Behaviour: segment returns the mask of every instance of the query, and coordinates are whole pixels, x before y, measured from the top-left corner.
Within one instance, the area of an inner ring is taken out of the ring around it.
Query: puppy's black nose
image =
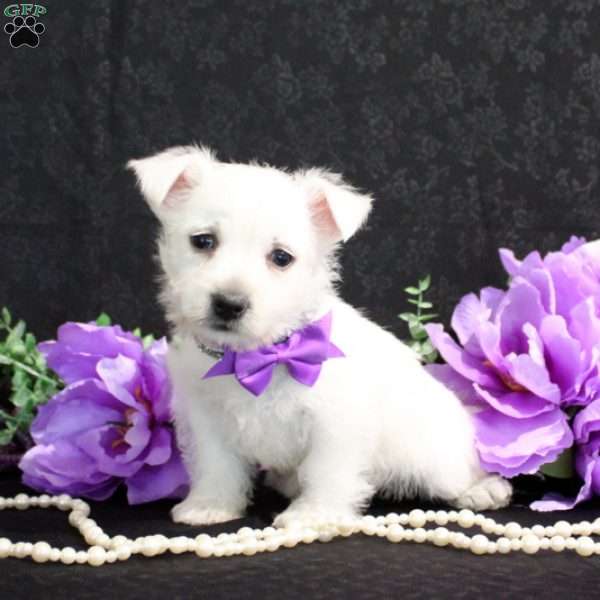
[[[212,310],[214,315],[218,318],[224,321],[230,321],[238,319],[244,314],[249,306],[249,302],[246,298],[239,296],[227,296],[220,294],[216,294],[212,296]]]

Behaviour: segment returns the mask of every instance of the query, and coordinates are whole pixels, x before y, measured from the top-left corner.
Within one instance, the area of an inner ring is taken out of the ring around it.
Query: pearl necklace
[[[55,562],[96,566],[126,560],[136,553],[150,558],[169,551],[174,554],[193,552],[202,558],[242,555],[250,556],[263,552],[273,552],[282,547],[292,548],[301,543],[328,542],[337,537],[348,537],[357,533],[384,538],[393,543],[407,542],[432,544],[439,547],[448,546],[478,555],[503,554],[520,551],[530,555],[544,549],[559,552],[572,549],[580,556],[600,555],[600,543],[593,540],[592,535],[600,535],[600,517],[592,523],[585,521],[573,524],[560,520],[552,526],[535,525],[531,528],[522,526],[515,522],[500,524],[488,517],[468,510],[452,511],[415,509],[406,513],[374,517],[369,515],[327,523],[315,521],[311,526],[292,524],[283,530],[270,527],[263,529],[242,528],[236,533],[222,533],[213,538],[205,533],[194,537],[154,535],[129,539],[123,535],[109,536],[90,517],[90,505],[80,499],[75,499],[65,494],[57,496],[44,495],[31,497],[22,493],[12,498],[0,498],[0,510],[9,509],[25,510],[31,507],[53,507],[69,512],[68,521],[91,547],[86,551],[77,551],[71,547],[60,548],[52,547],[46,542],[13,542],[0,536],[0,558],[29,558],[38,563]],[[477,527],[485,534],[497,536],[493,541],[481,533],[470,537],[464,533],[450,530],[445,527],[449,522],[465,529]],[[424,528],[428,521],[438,526],[432,530]]]

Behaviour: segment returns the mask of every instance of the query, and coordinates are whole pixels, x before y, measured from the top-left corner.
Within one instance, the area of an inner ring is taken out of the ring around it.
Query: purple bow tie
[[[291,334],[289,338],[283,342],[259,348],[255,350],[238,352],[226,350],[222,359],[218,362],[204,375],[203,379],[234,373],[242,386],[256,396],[260,395],[270,383],[276,364],[285,364],[291,376],[299,382],[308,386],[313,386],[319,376],[323,362],[329,358],[344,357],[343,352],[329,341],[332,317],[330,312],[319,320]]]

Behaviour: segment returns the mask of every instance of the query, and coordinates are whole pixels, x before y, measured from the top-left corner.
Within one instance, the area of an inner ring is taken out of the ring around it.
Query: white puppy
[[[336,249],[364,223],[373,200],[344,183],[339,176],[317,169],[288,173],[267,166],[221,163],[206,148],[182,147],[128,163],[137,175],[144,197],[163,225],[158,247],[163,273],[162,301],[175,331],[168,362],[174,386],[174,415],[179,441],[191,480],[190,494],[171,511],[174,521],[198,525],[225,521],[242,517],[251,497],[253,479],[259,466],[268,469],[267,482],[293,500],[287,510],[276,518],[275,526],[285,526],[292,521],[339,518],[357,514],[377,491],[396,498],[419,496],[479,510],[498,508],[510,502],[510,483],[482,471],[474,447],[474,433],[469,413],[452,393],[431,377],[405,345],[336,296]],[[244,351],[285,343],[294,333],[328,315],[331,319],[331,341],[345,356],[325,359],[315,383],[297,381],[287,363],[276,364],[267,388],[257,396],[242,385],[235,373],[203,378],[220,359],[219,350]]]

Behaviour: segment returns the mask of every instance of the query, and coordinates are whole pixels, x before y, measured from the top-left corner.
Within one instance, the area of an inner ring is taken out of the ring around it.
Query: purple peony
[[[140,339],[116,326],[106,327],[93,324],[67,323],[59,329],[58,341],[42,343],[39,347],[50,367],[69,385],[40,409],[31,427],[31,433],[36,445],[25,454],[20,463],[24,483],[34,488],[52,493],[67,493],[99,500],[109,497],[122,481],[126,484],[129,503],[135,504],[167,497],[182,497],[186,492],[188,479],[180,457],[170,419],[170,385],[165,366],[166,339],[156,341],[145,350]]]
[[[532,508],[545,511],[570,509],[580,502],[591,498],[600,495],[600,400],[595,400],[578,413],[573,420],[573,428],[576,446],[575,457],[575,469],[583,481],[582,487],[574,499],[567,499],[557,494],[548,494],[542,501],[533,503]]]
[[[123,331],[120,326],[99,326],[93,323],[83,323],[67,322],[58,328],[58,340],[40,343],[37,348],[45,357],[48,366],[60,376],[66,384],[70,384],[88,378],[97,378],[96,366],[101,359],[108,358],[116,358],[119,354],[137,361],[141,359],[144,350],[140,338],[131,333]]]
[[[478,407],[474,416],[476,427],[476,444],[484,469],[509,477],[536,472],[543,464],[554,461],[566,448],[576,445],[576,467],[585,482],[577,501],[589,497],[594,489],[600,492],[600,467],[595,472],[600,445],[600,409],[594,408],[600,397],[600,380],[598,370],[600,343],[600,241],[588,243],[579,238],[573,238],[558,252],[552,252],[543,257],[535,251],[519,262],[509,250],[500,250],[501,261],[511,278],[508,289],[484,288],[479,295],[469,294],[460,301],[453,314],[451,325],[458,339],[458,344],[437,323],[426,326],[430,339],[448,365],[435,368],[433,374],[457,391],[463,400]],[[552,508],[568,508],[569,502],[555,499]],[[534,508],[550,510],[550,503],[535,503]]]

